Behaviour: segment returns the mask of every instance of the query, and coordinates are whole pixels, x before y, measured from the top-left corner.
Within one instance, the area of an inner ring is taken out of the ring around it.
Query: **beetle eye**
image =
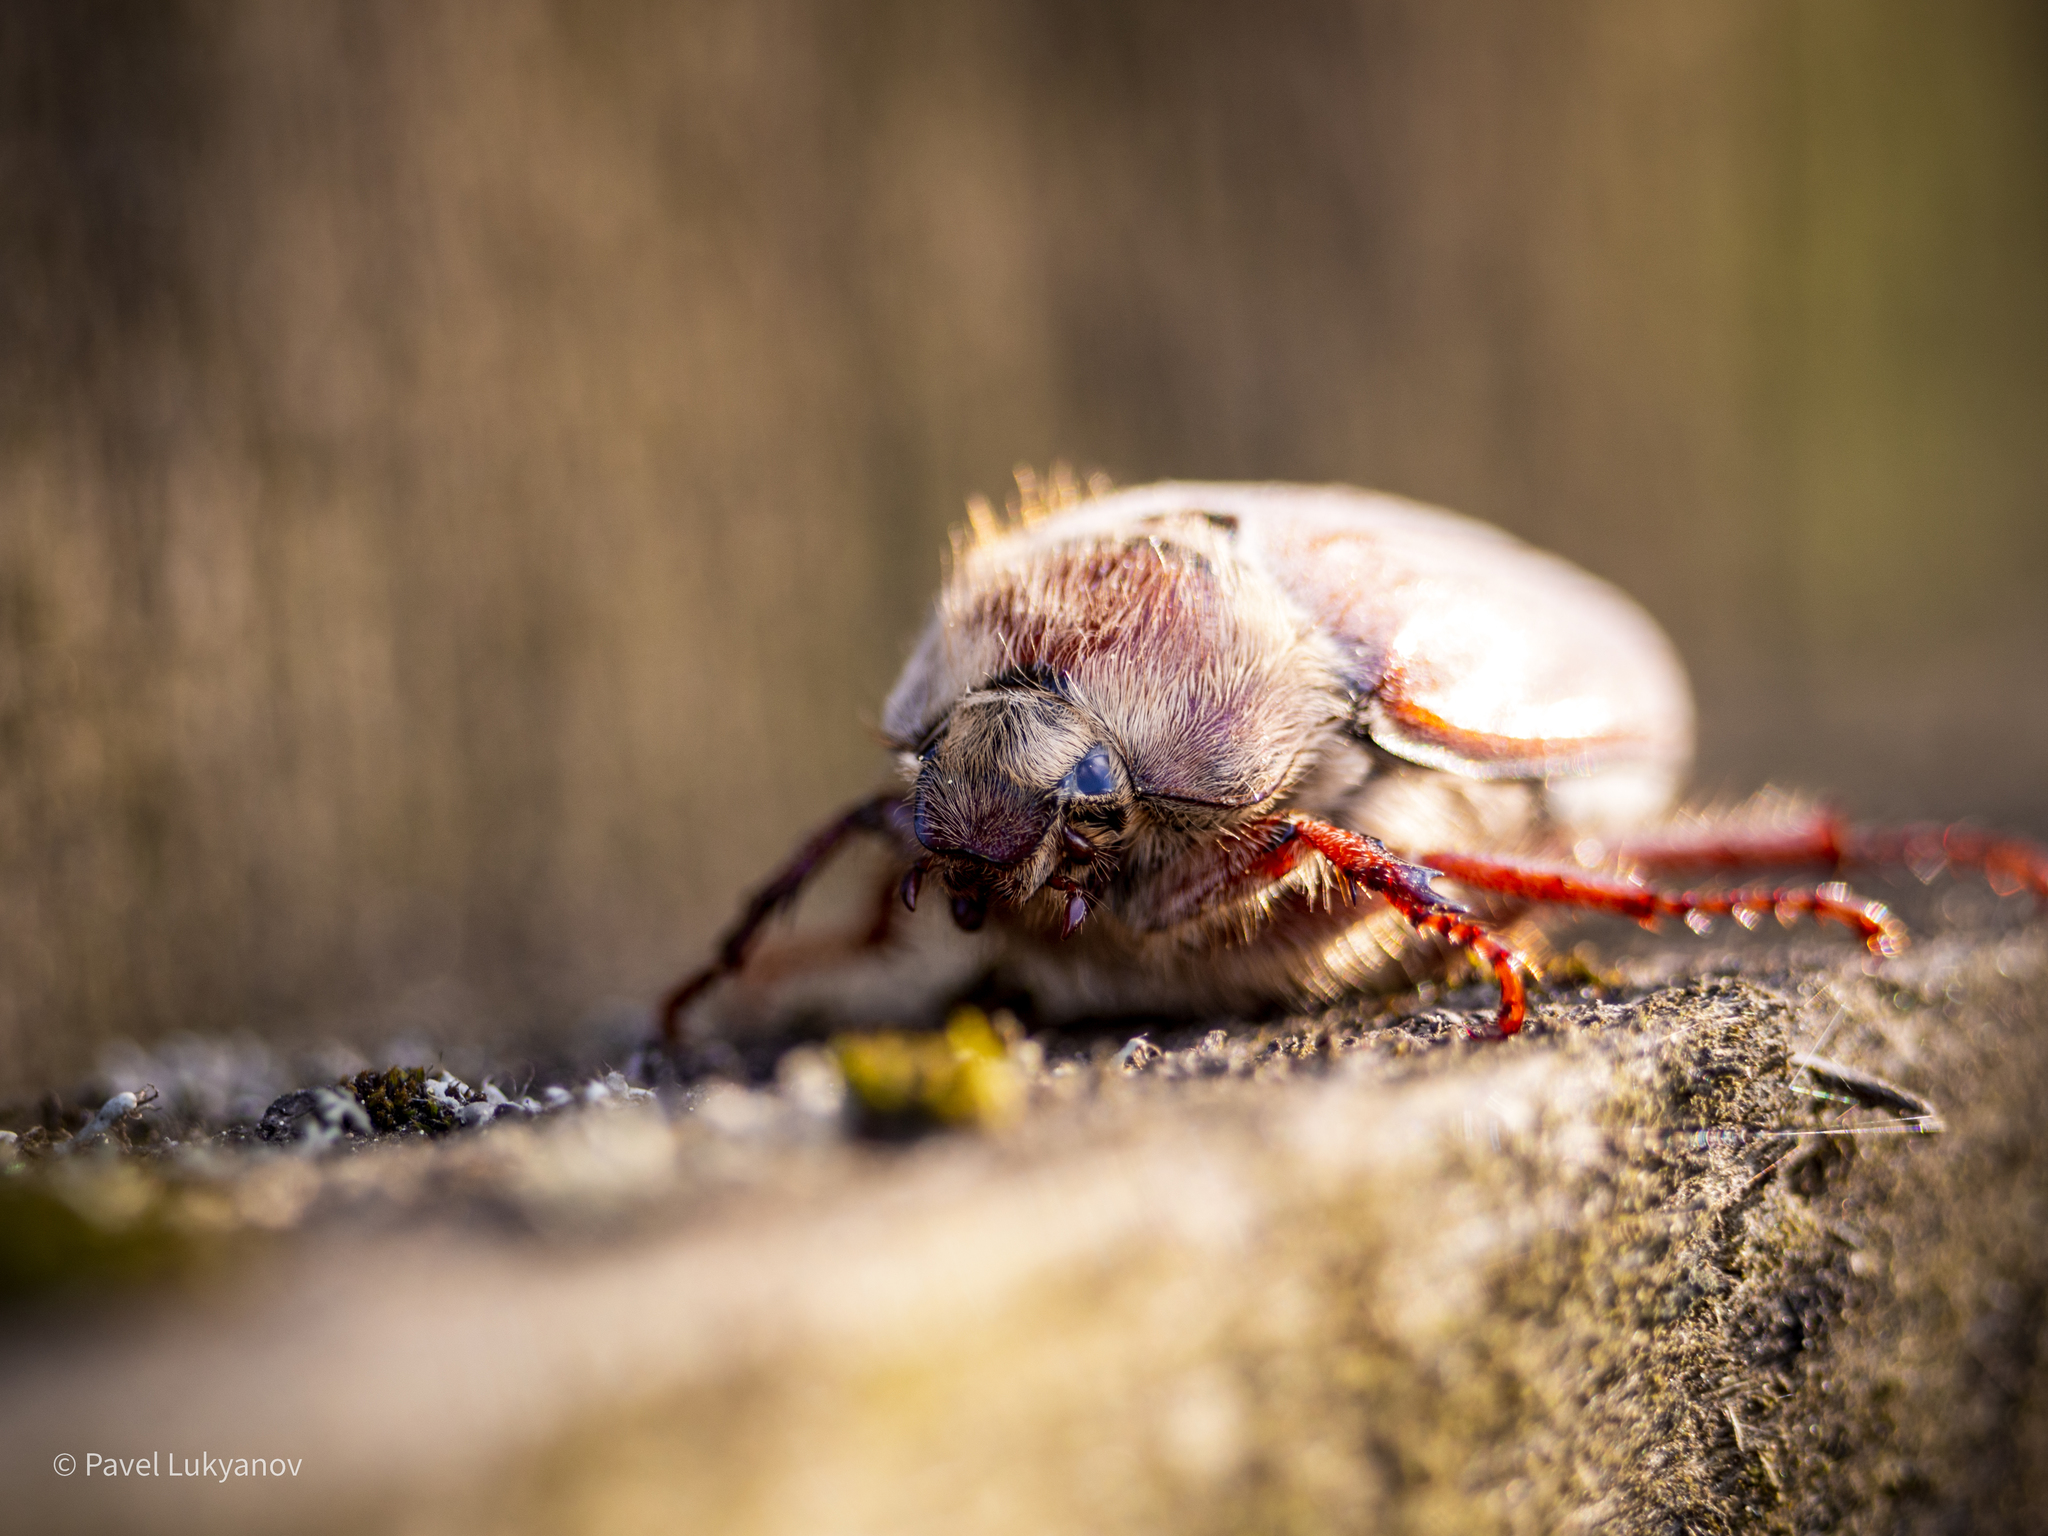
[[[1107,749],[1097,744],[1069,771],[1061,787],[1068,793],[1081,796],[1103,796],[1113,794],[1117,788],[1117,780]]]

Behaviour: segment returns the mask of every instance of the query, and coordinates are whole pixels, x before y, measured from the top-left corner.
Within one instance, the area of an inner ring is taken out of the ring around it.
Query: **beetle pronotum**
[[[1186,483],[1044,495],[1026,481],[1026,507],[1007,525],[976,507],[930,618],[882,714],[902,786],[859,803],[815,835],[748,905],[709,965],[674,987],[661,1009],[668,1038],[707,986],[742,967],[760,928],[851,833],[874,833],[895,850],[906,906],[933,885],[1006,974],[1054,1014],[1235,1013],[1328,1000],[1407,979],[1422,934],[1489,965],[1502,994],[1491,1030],[1509,1035],[1523,1024],[1528,960],[1496,927],[1432,885],[1439,877],[1511,911],[1534,903],[1597,910],[1640,920],[1807,915],[1852,927],[1879,956],[1897,952],[1904,932],[1888,910],[1835,882],[1692,892],[1655,883],[1680,871],[1883,863],[1976,865],[2002,893],[2048,894],[2048,850],[1964,828],[1857,829],[1822,811],[1766,823],[1669,822],[1692,755],[1691,694],[1671,644],[1641,609],[1611,586],[1486,524],[1394,497],[1340,488]]]

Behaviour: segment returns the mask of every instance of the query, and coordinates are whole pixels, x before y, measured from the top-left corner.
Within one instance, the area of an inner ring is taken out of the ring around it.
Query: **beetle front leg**
[[[773,879],[756,893],[721,939],[713,961],[682,979],[664,995],[659,1011],[662,1036],[671,1046],[679,1041],[682,1014],[710,985],[742,968],[760,930],[771,916],[790,905],[813,874],[848,837],[856,832],[884,833],[893,830],[893,816],[902,810],[902,796],[886,793],[854,805],[806,841]]]
[[[1316,851],[1354,886],[1379,894],[1415,928],[1440,935],[1454,946],[1477,955],[1491,967],[1502,993],[1494,1029],[1500,1038],[1515,1034],[1526,1018],[1526,992],[1522,974],[1534,971],[1527,959],[1461,908],[1434,891],[1429,883],[1436,870],[1396,858],[1376,839],[1296,813],[1285,818],[1294,835]]]

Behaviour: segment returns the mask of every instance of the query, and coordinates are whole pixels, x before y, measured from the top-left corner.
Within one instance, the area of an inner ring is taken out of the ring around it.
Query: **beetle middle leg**
[[[882,794],[854,805],[807,840],[770,882],[757,891],[721,940],[712,963],[680,980],[664,997],[659,1011],[663,1039],[672,1045],[679,1039],[681,1017],[691,1004],[714,983],[742,968],[760,931],[770,917],[789,906],[818,869],[854,832],[885,833],[895,831],[895,818],[903,808],[900,794]]]

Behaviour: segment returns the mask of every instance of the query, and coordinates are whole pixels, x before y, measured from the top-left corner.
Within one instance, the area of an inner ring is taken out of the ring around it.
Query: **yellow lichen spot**
[[[905,1126],[928,1120],[950,1125],[995,1126],[1012,1120],[1022,1105],[1024,1084],[1005,1034],[1015,1034],[1014,1021],[1007,1032],[977,1007],[956,1008],[941,1032],[886,1031],[837,1037],[831,1045],[851,1093],[864,1112],[882,1125]]]

